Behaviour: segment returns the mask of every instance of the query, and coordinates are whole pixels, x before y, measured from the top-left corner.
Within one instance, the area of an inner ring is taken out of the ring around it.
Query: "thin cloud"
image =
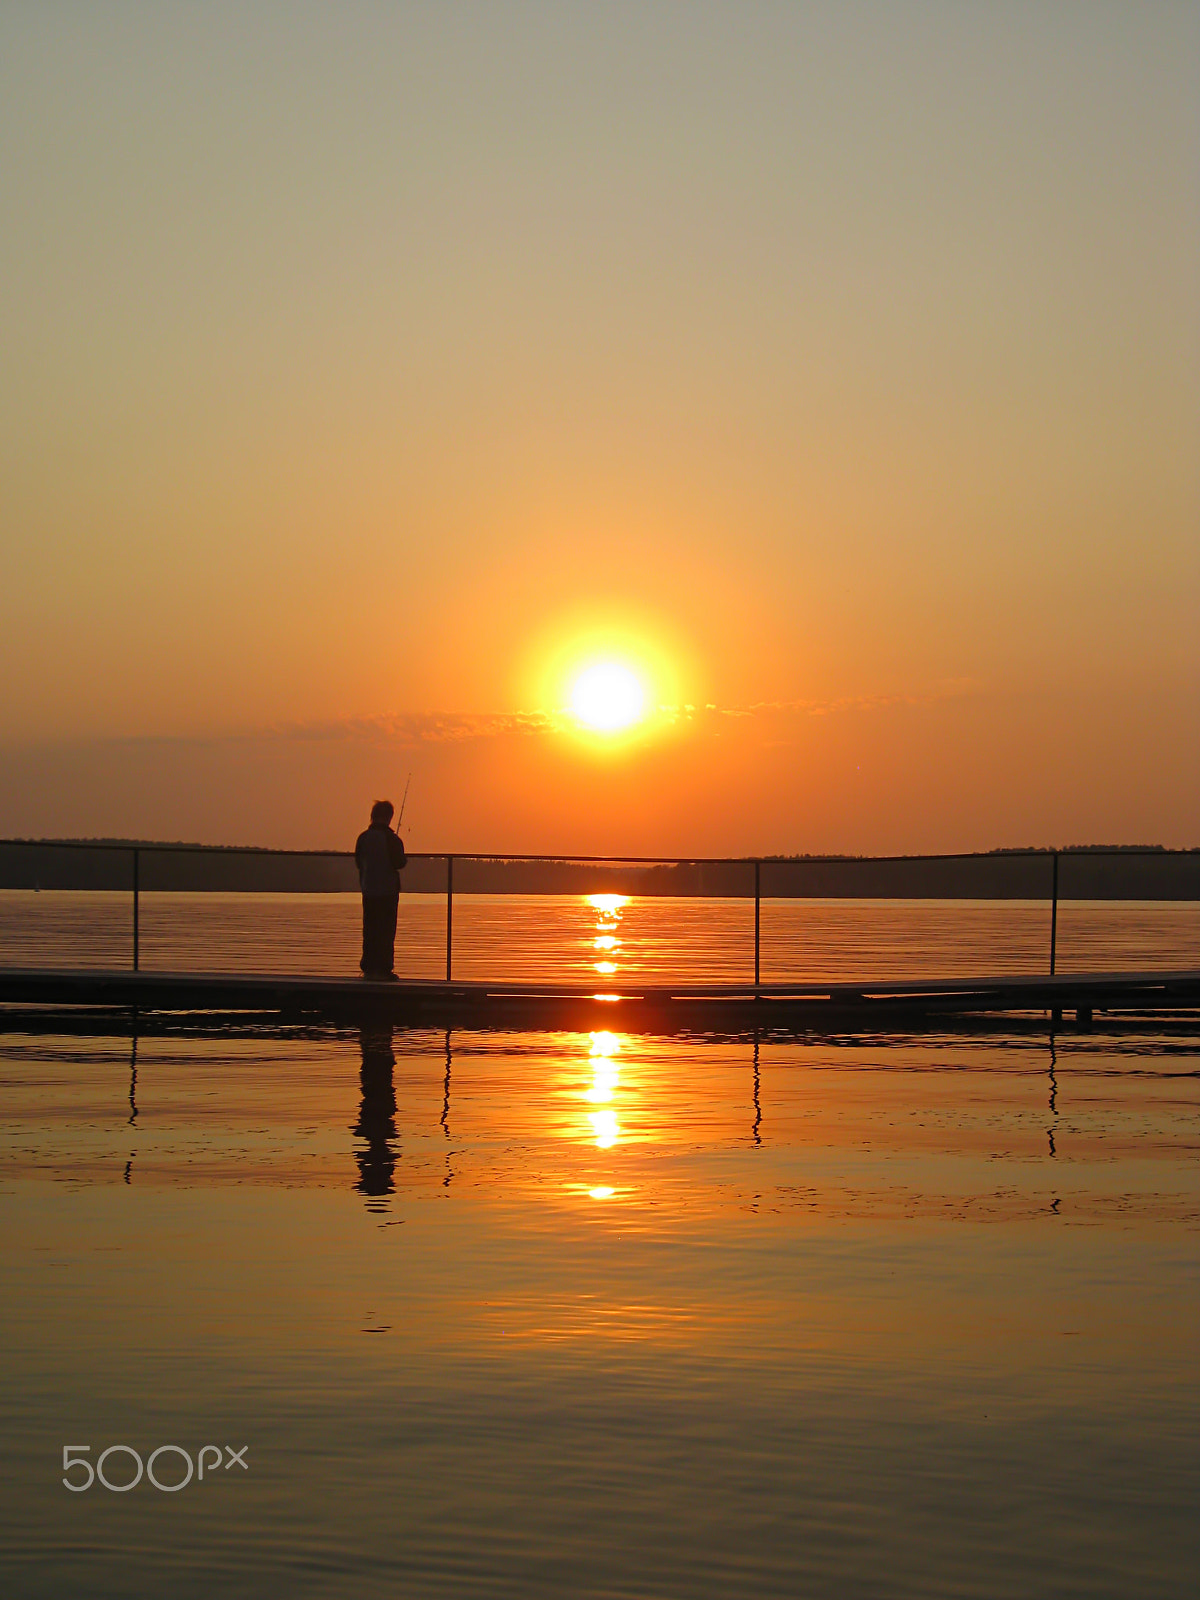
[[[71,746],[94,745],[127,750],[206,748],[271,741],[294,742],[337,742],[346,740],[405,748],[433,745],[451,745],[576,732],[576,721],[567,713],[524,710],[511,712],[418,712],[276,724],[256,728],[63,741]],[[983,692],[984,686],[975,680],[944,681],[925,692],[754,702],[747,705],[691,704],[659,705],[649,719],[649,725],[699,733],[725,725],[875,712],[901,706],[921,706]]]
[[[515,712],[511,713],[408,713],[368,718],[346,719],[336,722],[277,729],[278,734],[300,738],[351,737],[410,745],[452,743],[531,735],[554,731],[555,719],[543,712]]]
[[[574,732],[577,724],[567,713],[529,710],[512,712],[469,712],[407,713],[271,728],[275,736],[303,739],[356,738],[406,746],[457,743]],[[649,720],[677,728],[690,726],[698,730],[723,722],[748,722],[781,717],[813,717],[884,710],[897,706],[918,706],[979,692],[982,686],[973,681],[962,680],[938,685],[929,692],[839,697],[827,700],[806,699],[755,702],[748,705],[689,704],[660,705]]]

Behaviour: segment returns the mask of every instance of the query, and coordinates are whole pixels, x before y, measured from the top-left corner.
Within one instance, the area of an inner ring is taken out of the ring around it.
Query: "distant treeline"
[[[81,889],[132,889],[135,851],[138,847],[138,886],[143,890],[235,892],[332,892],[357,890],[358,884],[353,860],[334,853],[327,855],[289,855],[254,849],[237,850],[146,841],[92,840],[84,841],[0,842],[0,888]]]
[[[317,893],[356,892],[358,885],[353,858],[339,853],[286,854],[273,851],[112,840],[108,841],[0,841],[0,889],[127,890],[132,888],[134,849],[139,848],[139,886],[146,891]],[[1000,850],[977,856],[888,858],[793,856],[764,858],[759,869],[763,898],[1046,899],[1052,890],[1053,852]],[[455,894],[606,894],[747,898],[754,895],[754,866],[746,862],[676,862],[642,865],[455,857]],[[1059,852],[1058,887],[1062,899],[1200,900],[1200,851],[1169,851],[1161,847],[1079,846]],[[444,894],[447,876],[446,857],[415,857],[402,876],[405,892]]]

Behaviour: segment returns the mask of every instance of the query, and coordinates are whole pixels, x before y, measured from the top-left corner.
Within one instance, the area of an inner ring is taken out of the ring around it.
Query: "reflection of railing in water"
[[[586,884],[621,886],[623,896],[753,898],[754,988],[762,986],[762,900],[875,899],[1045,900],[1049,907],[1049,973],[1057,972],[1060,868],[1069,863],[1067,899],[1156,899],[1192,902],[1200,901],[1200,851],[1080,849],[878,857],[659,857],[518,855],[493,856],[411,852],[405,888],[445,895],[445,981],[454,980],[454,894],[581,894]],[[244,847],[79,841],[0,841],[0,888],[130,889],[132,969],[141,970],[141,892],[205,889],[251,892],[302,889],[319,892],[345,892],[356,888],[351,852],[266,850]]]
[[[481,1043],[477,1027],[441,1030],[438,1045],[428,1039],[405,1051],[406,1089],[418,1092],[401,1103],[397,1091],[397,1029],[403,1036],[406,1026],[380,1018],[358,1027],[357,1116],[347,1127],[352,1139],[348,1182],[372,1212],[387,1212],[389,1200],[403,1187],[429,1184],[429,1160],[420,1160],[420,1145],[434,1117],[446,1141],[441,1189],[449,1189],[455,1175],[451,1159],[472,1148],[469,1058],[494,1058],[494,1046]],[[607,1181],[566,1184],[571,1191],[600,1201],[631,1192],[618,1164],[631,1148],[656,1145],[664,1127],[675,1127],[673,1112],[655,1108],[662,1083],[652,1074],[662,1062],[663,1035],[647,1041],[637,1033],[594,1030],[570,1033],[553,1047],[556,1059],[583,1063],[587,1075],[565,1074],[550,1083],[558,1105],[536,1111],[542,1137],[590,1146],[598,1153],[591,1173]],[[98,1025],[55,1017],[36,1030],[61,1036],[129,1038],[126,1128],[133,1144],[123,1166],[123,1183],[132,1185],[138,1153],[139,1044],[143,1025],[150,1039],[194,1040],[215,1037],[261,1045],[264,1038],[292,1042],[293,1029],[265,1027],[260,1019],[232,1024],[228,1018],[187,1021],[141,1018],[135,1008],[129,1021],[107,1019]],[[778,1101],[764,1100],[764,1052],[790,1042],[754,1027],[721,1038],[723,1068],[742,1074],[732,1114],[727,1099],[719,1098],[737,1131],[737,1143],[760,1149],[776,1138],[763,1124]],[[1037,1043],[1047,1051],[1047,1155],[1056,1159],[1059,1116],[1058,1049],[1053,1031]],[[468,1059],[466,1133],[457,1128],[451,1145],[452,1083],[457,1050]],[[520,1082],[519,1092],[535,1105],[546,1092],[546,1080],[534,1075]],[[411,1175],[405,1184],[400,1166],[404,1139],[411,1137],[419,1155]],[[150,1095],[156,1097],[155,1064],[161,1088],[163,1059],[151,1057]],[[412,1075],[412,1060],[432,1065],[441,1056],[440,1071]],[[690,1062],[697,1038],[689,1029],[679,1062]],[[1079,1054],[1074,1065],[1094,1074],[1106,1074],[1109,1067],[1087,1067]],[[688,1080],[687,1097],[694,1105],[702,1101]],[[620,1061],[627,1050],[629,1071],[627,1083]],[[583,1120],[573,1113],[580,1100],[587,1109]],[[1061,1201],[1055,1196],[1048,1209],[1057,1213]]]

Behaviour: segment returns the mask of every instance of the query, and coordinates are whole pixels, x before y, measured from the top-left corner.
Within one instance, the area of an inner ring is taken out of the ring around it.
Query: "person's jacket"
[[[407,859],[402,842],[390,828],[382,824],[373,824],[358,837],[355,849],[355,857],[362,895],[373,898],[391,898],[400,893],[399,871],[406,865]]]

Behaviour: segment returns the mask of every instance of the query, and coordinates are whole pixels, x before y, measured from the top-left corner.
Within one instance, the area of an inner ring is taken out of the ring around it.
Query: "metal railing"
[[[476,888],[460,885],[458,893],[588,893],[583,885],[653,896],[715,894],[754,900],[754,986],[762,983],[762,903],[764,899],[1045,899],[1049,906],[1049,973],[1056,974],[1061,863],[1070,863],[1075,899],[1133,898],[1200,901],[1200,851],[1084,848],[911,856],[687,857],[595,856],[410,852],[406,889],[445,895],[445,980],[453,982],[455,867],[475,868]],[[326,892],[356,891],[352,852],[283,850],[159,843],[0,840],[0,888],[128,888],[131,893],[132,968],[141,969],[141,896],[144,890],[232,889],[256,893],[281,888]],[[122,858],[130,864],[124,884],[118,867]],[[445,862],[444,884],[436,881]]]

